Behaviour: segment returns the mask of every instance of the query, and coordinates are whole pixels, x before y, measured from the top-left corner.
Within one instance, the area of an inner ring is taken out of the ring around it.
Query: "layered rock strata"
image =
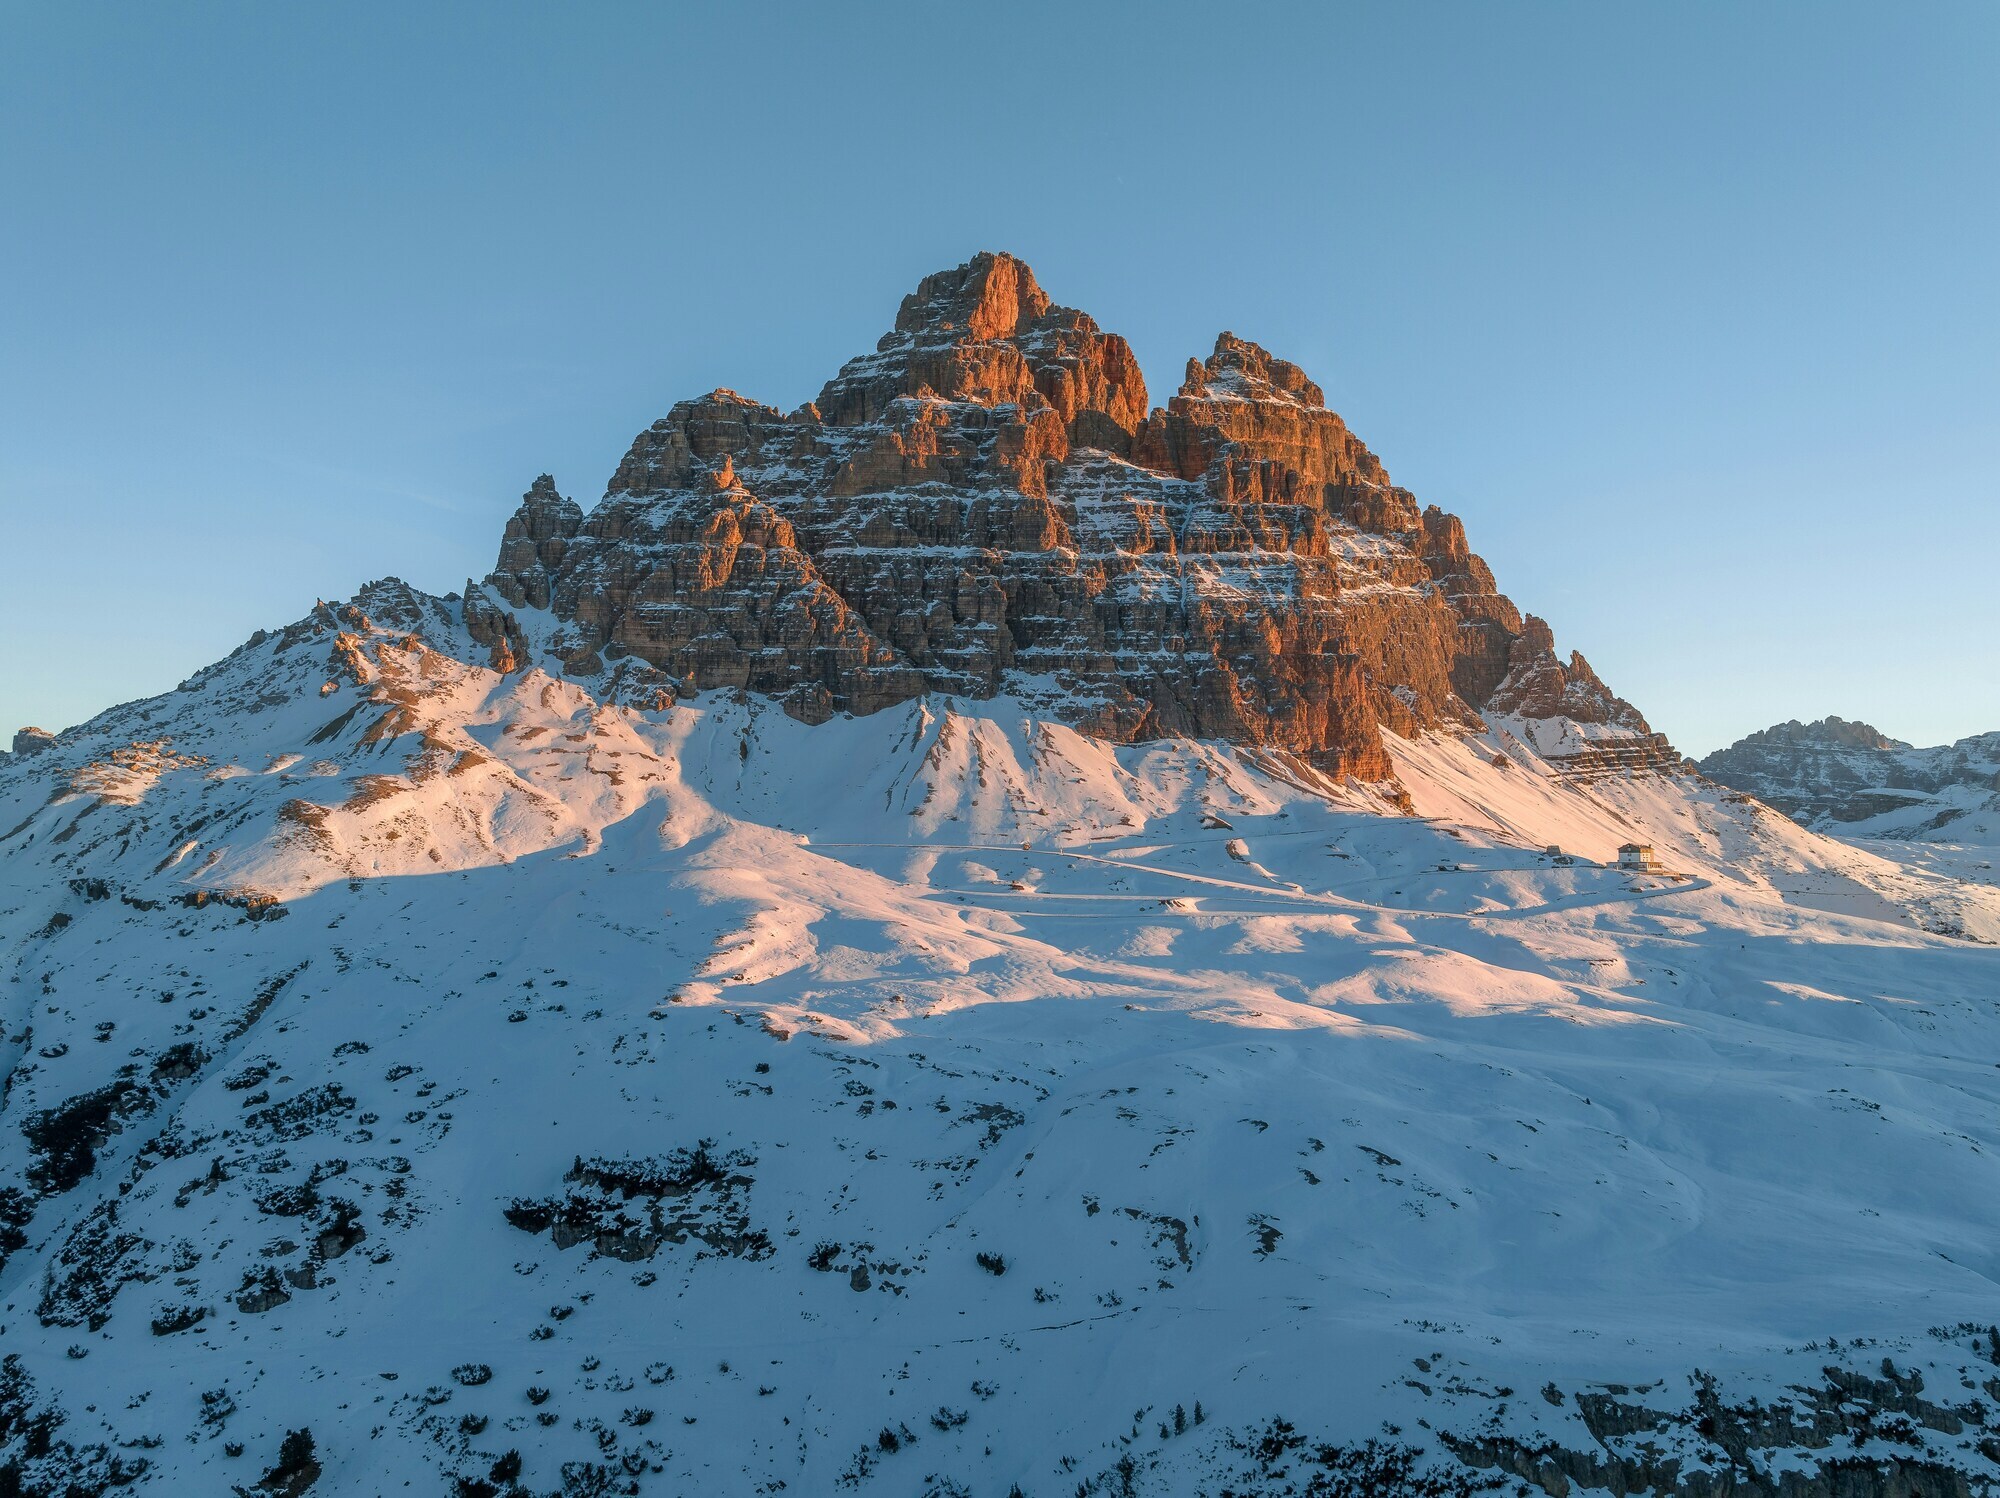
[[[984,253],[921,282],[873,353],[849,361],[811,403],[787,414],[724,389],[680,404],[636,438],[600,504],[587,513],[540,478],[508,525],[498,564],[483,587],[468,585],[467,619],[502,670],[540,663],[580,677],[609,672],[654,695],[737,687],[770,694],[805,721],[875,710],[926,691],[983,698],[1009,691],[1095,735],[1122,742],[1180,734],[1293,751],[1328,772],[1375,780],[1390,774],[1380,731],[1477,724],[1483,711],[1562,716],[1645,735],[1646,722],[1575,655],[1562,662],[1546,624],[1520,615],[1467,544],[1461,522],[1399,488],[1298,367],[1226,332],[1163,408],[1152,408],[1131,348],[1081,312],[1054,305],[1020,260]]]

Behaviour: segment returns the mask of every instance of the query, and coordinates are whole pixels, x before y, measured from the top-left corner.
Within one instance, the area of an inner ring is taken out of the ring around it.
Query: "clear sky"
[[[2000,727],[2000,4],[1387,5],[110,5],[0,4],[0,725],[68,726],[117,701],[162,690],[248,637],[387,572],[441,592],[491,568],[504,520],[537,472],[591,503],[634,434],[680,398],[721,384],[790,408],[881,333],[918,277],[990,247],[1027,258],[1051,294],[1131,338],[1158,401],[1225,326],[1303,365],[1402,484],[1460,514],[1503,585],[1687,750],[1701,753],[1778,719],[1843,714],[1923,744]]]

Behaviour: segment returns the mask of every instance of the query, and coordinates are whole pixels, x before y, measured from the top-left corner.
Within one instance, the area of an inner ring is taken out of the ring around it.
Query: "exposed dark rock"
[[[199,1324],[208,1315],[204,1306],[182,1303],[165,1308],[151,1320],[151,1329],[154,1335],[162,1336],[189,1329]]]
[[[743,1172],[756,1161],[738,1152],[719,1157],[711,1153],[711,1142],[704,1141],[692,1150],[678,1149],[657,1160],[577,1159],[564,1179],[574,1186],[565,1196],[518,1200],[504,1210],[508,1221],[525,1232],[548,1232],[559,1250],[587,1242],[596,1254],[631,1261],[651,1258],[663,1244],[697,1241],[714,1254],[763,1260],[774,1252],[767,1233],[751,1227],[746,1202],[753,1178]]]
[[[1680,1410],[1662,1410],[1629,1403],[1607,1392],[1576,1395],[1578,1411],[1598,1447],[1584,1450],[1490,1433],[1441,1437],[1452,1452],[1473,1467],[1505,1471],[1558,1498],[1580,1489],[1686,1498],[1966,1498],[1973,1491],[1966,1469],[1928,1453],[1925,1432],[1956,1438],[1985,1413],[1976,1402],[1961,1411],[1924,1398],[1922,1377],[1884,1364],[1881,1378],[1829,1365],[1819,1386],[1794,1386],[1786,1400],[1726,1402],[1713,1378],[1695,1375],[1693,1403]],[[1825,1451],[1839,1442],[1845,1453],[1812,1460],[1804,1453]]]
[[[152,1069],[152,1077],[155,1082],[163,1084],[187,1080],[196,1075],[209,1059],[205,1049],[196,1042],[181,1042],[173,1045],[156,1057]]]
[[[101,1441],[76,1445],[62,1435],[66,1415],[42,1400],[18,1355],[10,1353],[0,1363],[0,1496],[26,1498],[96,1498],[138,1482],[151,1467],[146,1458],[123,1456]]]
[[[1227,1448],[1236,1455],[1217,1489],[1218,1498],[1264,1498],[1283,1494],[1293,1498],[1465,1498],[1502,1487],[1500,1479],[1428,1458],[1422,1449],[1402,1442],[1373,1440],[1346,1446],[1309,1438],[1283,1417],[1273,1417],[1265,1425],[1230,1439]],[[1130,1464],[1107,1475],[1123,1484],[1101,1486],[1097,1491],[1135,1491]]]
[[[122,1227],[117,1200],[101,1201],[83,1217],[51,1259],[36,1313],[44,1325],[83,1326],[96,1331],[109,1320],[112,1302],[123,1285],[134,1281],[148,1282],[157,1277],[148,1255],[157,1246],[143,1235]]]
[[[42,753],[53,747],[56,742],[56,735],[38,727],[28,726],[17,730],[12,739],[11,753],[24,757]]]
[[[32,1115],[23,1126],[23,1134],[38,1156],[28,1169],[28,1180],[41,1192],[52,1195],[70,1190],[96,1169],[98,1149],[121,1128],[124,1120],[150,1111],[154,1101],[140,1084],[122,1079]]]
[[[238,1494],[261,1494],[276,1498],[297,1498],[311,1488],[320,1476],[322,1468],[315,1451],[315,1443],[309,1427],[288,1432],[281,1443],[277,1461],[264,1475],[254,1489],[237,1488]]]
[[[249,1314],[261,1314],[288,1303],[292,1298],[285,1288],[277,1270],[266,1267],[247,1272],[244,1281],[235,1294],[235,1302],[240,1310]]]
[[[330,1121],[354,1110],[357,1102],[337,1084],[329,1083],[308,1090],[294,1097],[248,1113],[243,1120],[245,1127],[254,1135],[273,1141],[288,1141],[300,1139],[319,1131]]]

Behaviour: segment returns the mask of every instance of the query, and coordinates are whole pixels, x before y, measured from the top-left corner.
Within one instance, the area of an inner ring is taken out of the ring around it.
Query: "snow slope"
[[[1402,790],[1338,787],[1284,757],[1189,741],[1112,748],[1010,702],[929,698],[808,729],[759,698],[712,695],[654,712],[607,705],[543,672],[495,676],[455,604],[387,583],[251,644],[168,696],[116,709],[0,775],[0,960],[4,965],[0,1453],[27,1491],[287,1489],[280,1442],[309,1429],[319,1493],[1141,1493],[1459,1491],[1499,1480],[1683,1490],[1704,1472],[1816,1491],[1962,1491],[2000,1474],[2000,1348],[1986,1338],[2000,1299],[2000,892],[1821,837],[1695,776],[1571,776],[1511,728],[1390,743]],[[1670,873],[1636,876],[1603,866],[1625,840],[1651,842]]]

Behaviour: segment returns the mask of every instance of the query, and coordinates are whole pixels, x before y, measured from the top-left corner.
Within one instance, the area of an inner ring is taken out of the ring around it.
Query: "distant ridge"
[[[2000,834],[2000,732],[1973,735],[1948,745],[1921,749],[1886,735],[1869,724],[1830,716],[1811,724],[1792,720],[1749,735],[1699,761],[1699,769],[1710,778],[1755,796],[1812,827],[1880,837],[1984,840]]]

